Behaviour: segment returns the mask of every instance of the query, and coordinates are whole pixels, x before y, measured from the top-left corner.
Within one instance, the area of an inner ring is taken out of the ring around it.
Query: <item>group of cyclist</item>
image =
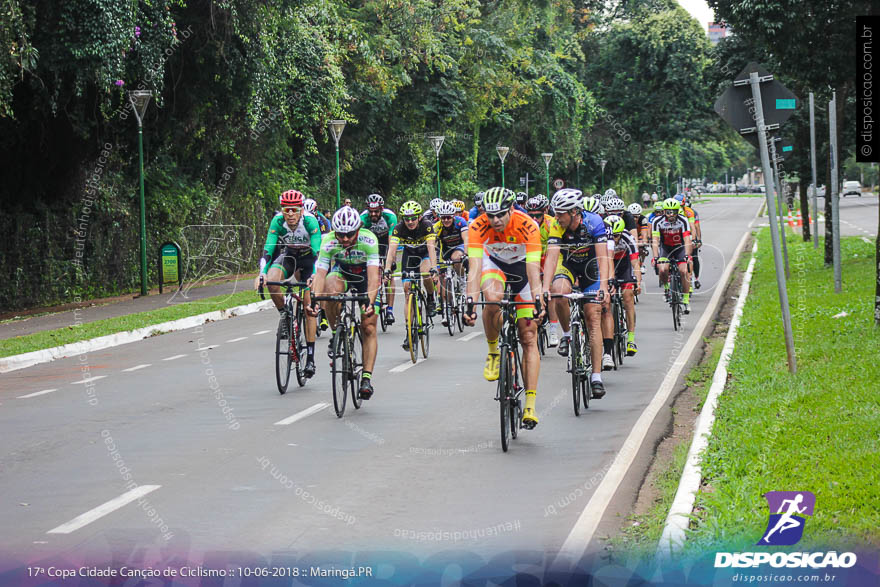
[[[494,187],[476,194],[470,211],[462,200],[433,199],[425,211],[417,201],[407,201],[395,212],[385,207],[384,197],[371,193],[360,213],[348,201],[328,219],[317,210],[316,202],[294,189],[280,195],[280,210],[270,224],[255,286],[291,279],[311,284],[304,292],[307,360],[303,375],[310,378],[316,371],[314,355],[319,313],[322,309],[331,328],[335,327],[340,302],[323,300],[319,307],[312,303],[311,293],[324,298],[352,291],[368,298],[362,309],[363,366],[358,391],[359,398],[368,399],[373,395],[372,376],[377,350],[377,313],[383,311],[385,324],[393,324],[398,249],[402,250],[400,272],[405,300],[415,281],[420,280],[427,295],[427,314],[434,315],[446,300],[436,292],[446,292],[442,280],[451,278],[440,264],[466,281],[464,323],[471,327],[477,322],[476,302],[483,299],[482,321],[488,346],[483,376],[489,381],[498,380],[500,364],[498,342],[501,320],[499,302],[506,298],[516,302],[516,324],[522,351],[522,372],[526,398],[521,424],[529,430],[538,424],[535,404],[539,371],[538,326],[546,321],[548,345],[568,357],[571,341],[569,293],[587,293],[582,311],[589,339],[603,344],[590,344],[592,398],[602,398],[606,393],[601,372],[613,368],[612,347],[616,330],[610,309],[611,292],[620,291],[627,329],[626,356],[636,355],[636,297],[641,291],[648,250],[668,297],[670,264],[674,264],[682,279],[684,313],[689,313],[691,283],[700,288],[698,250],[701,234],[699,218],[684,194],[656,202],[650,215],[637,203],[627,206],[612,188],[590,197],[571,187],[559,190],[550,198]],[[289,317],[279,285],[267,285],[280,316],[279,333],[287,333]],[[379,288],[385,288],[384,307],[377,303]],[[405,336],[402,348],[410,350]]]

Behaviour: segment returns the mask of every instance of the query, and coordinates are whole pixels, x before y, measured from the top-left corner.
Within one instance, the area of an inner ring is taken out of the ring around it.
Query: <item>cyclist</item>
[[[440,244],[442,261],[452,265],[452,271],[464,278],[464,269],[462,261],[464,254],[466,235],[468,228],[468,222],[462,217],[457,215],[455,205],[451,202],[445,202],[438,208],[439,221],[432,227]],[[445,285],[446,273],[442,272],[440,276],[441,296],[441,303],[449,303],[453,300],[444,299],[447,291]],[[442,322],[443,326],[449,326],[445,314]]]
[[[655,217],[652,223],[652,243],[653,255],[652,264],[659,269],[661,283],[668,300],[669,282],[669,261],[675,262],[681,278],[683,298],[683,310],[685,314],[689,314],[690,289],[687,277],[687,262],[692,247],[689,224],[687,220],[681,213],[681,206],[674,198],[669,198],[663,201],[663,215]]]
[[[540,194],[529,199],[526,203],[526,208],[530,217],[538,224],[541,244],[541,256],[540,267],[543,267],[546,255],[550,227],[553,217],[547,214],[546,211],[549,207],[549,202],[544,195]],[[550,304],[547,309],[548,313],[548,344],[551,348],[557,346],[559,340],[558,331],[558,317],[556,316],[555,305]]]
[[[484,192],[480,191],[475,194],[474,199],[474,206],[470,209],[469,213],[469,217],[470,221],[472,221],[485,211],[483,207],[483,202]]]
[[[315,216],[319,223],[321,234],[324,234],[330,231],[330,222],[317,208],[317,204],[315,200],[307,197],[303,202],[304,211]]]
[[[699,215],[697,211],[691,207],[692,196],[683,196],[680,202],[682,206],[684,215],[689,221],[693,239],[693,250],[690,259],[689,270],[694,279],[694,285],[695,289],[700,289],[701,285],[699,280],[700,272],[700,268],[699,249],[702,243],[701,238],[701,229]]]
[[[437,222],[438,218],[437,209],[445,202],[440,198],[435,198],[430,201],[428,210],[424,212],[423,217],[431,223],[432,225]]]
[[[609,199],[605,207],[607,215],[616,215],[620,217],[624,220],[627,231],[634,240],[638,240],[638,226],[634,217],[626,208],[626,206],[623,200],[615,196]]]
[[[269,227],[260,262],[260,271],[254,283],[255,290],[267,281],[281,281],[293,277],[296,281],[307,282],[312,277],[316,257],[321,241],[320,229],[316,217],[303,211],[303,194],[296,190],[286,190],[279,198],[282,211],[274,216]],[[316,330],[316,319],[307,315],[305,323],[305,332],[307,344],[307,362],[303,372],[306,378],[312,377],[315,372],[314,354]],[[284,296],[279,285],[269,285],[268,289],[272,300],[280,315],[279,331],[284,339],[287,335],[291,318],[284,304]],[[311,299],[309,289],[305,288],[303,295],[303,301],[306,306],[310,305]]]
[[[658,201],[653,204],[653,211],[648,215],[647,220],[649,224],[653,223],[653,220],[659,216],[662,216],[663,212],[663,201]]]
[[[550,202],[556,214],[551,226],[547,256],[544,266],[543,291],[555,294],[568,294],[577,289],[584,293],[597,292],[599,298],[594,302],[585,304],[583,312],[591,341],[598,341],[602,339],[601,318],[601,301],[608,297],[609,259],[606,228],[601,218],[595,213],[582,210],[584,199],[581,190],[563,189],[556,192]],[[551,301],[555,306],[563,331],[557,350],[558,355],[568,356],[570,344],[570,307],[566,298],[558,298]],[[599,344],[591,344],[592,371],[591,378],[594,399],[606,395],[601,376],[602,348]]]
[[[361,308],[361,331],[363,338],[363,370],[359,388],[359,397],[369,400],[374,392],[371,379],[377,353],[376,316],[374,305],[380,284],[378,241],[372,232],[363,228],[360,215],[350,206],[342,206],[333,216],[331,223],[332,231],[322,238],[312,287],[316,295],[340,295],[348,291],[367,295],[369,299]],[[334,330],[340,310],[340,302],[323,301],[322,305]],[[310,316],[317,316],[318,308],[308,307]],[[334,342],[331,336],[329,352],[333,354]]]
[[[390,235],[397,224],[397,217],[393,211],[384,207],[384,198],[378,194],[371,194],[366,198],[367,208],[360,214],[363,228],[371,231],[378,238],[380,259],[384,260],[387,255]],[[385,285],[387,302],[386,323],[390,325],[394,323],[393,307],[394,299],[394,293],[393,280],[388,280]]]
[[[512,190],[494,187],[486,191],[484,197],[485,212],[473,222],[468,232],[467,248],[469,260],[467,291],[468,308],[463,320],[469,326],[474,326],[476,319],[473,303],[481,292],[486,302],[502,301],[506,286],[516,302],[516,323],[522,348],[523,372],[526,399],[522,423],[525,428],[533,429],[538,423],[535,405],[540,362],[537,340],[537,325],[544,315],[540,300],[540,239],[537,225],[525,214],[513,209],[516,196]],[[488,344],[488,351],[483,376],[489,381],[498,380],[500,370],[500,357],[497,344],[500,330],[500,307],[489,305],[484,307],[482,319]]]
[[[646,270],[643,260],[647,257],[651,234],[650,223],[647,218],[643,215],[643,209],[641,205],[637,203],[632,203],[627,209],[633,216],[635,220],[637,228],[637,242],[639,250],[639,262],[641,274],[645,274]]]
[[[456,199],[452,201],[456,211],[456,215],[461,217],[467,222],[469,219],[469,213],[463,200]]]
[[[635,341],[636,318],[634,294],[639,294],[641,289],[641,274],[637,243],[625,229],[625,224],[619,216],[610,215],[603,220],[610,230],[614,245],[613,256],[615,268],[614,276],[615,288],[620,288],[622,292],[623,305],[625,310],[628,334],[627,338],[626,351],[627,356],[634,356],[638,350]],[[605,329],[605,333],[611,332],[611,344],[613,344],[614,325],[613,318],[609,313],[607,320],[610,331]],[[607,345],[604,350],[606,354],[610,355],[611,345]]]
[[[422,278],[427,294],[427,314],[432,317],[436,311],[436,304],[434,296],[434,285],[437,278],[437,261],[435,245],[436,237],[434,226],[422,213],[421,205],[411,200],[404,203],[399,210],[402,221],[398,223],[391,235],[385,262],[385,279],[390,279],[398,246],[404,247],[401,265],[402,279],[404,290],[404,300],[409,293],[411,281]],[[405,333],[402,347],[409,352],[409,343]],[[414,273],[429,273],[430,276],[413,276]]]

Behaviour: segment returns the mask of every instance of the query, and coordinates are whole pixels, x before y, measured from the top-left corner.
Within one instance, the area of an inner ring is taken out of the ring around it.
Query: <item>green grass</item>
[[[799,549],[877,547],[880,543],[880,468],[878,464],[880,332],[872,326],[875,272],[874,247],[858,238],[842,238],[843,294],[833,292],[833,270],[823,266],[822,253],[795,235],[787,234],[791,271],[788,288],[799,373],[788,374],[769,232],[766,228],[759,233],[758,261],[729,369],[730,380],[718,403],[717,417],[703,464],[704,482],[709,485],[697,495],[696,525],[688,535],[687,551],[696,553],[707,547],[753,550],[765,527],[768,511],[762,493],[773,490],[808,490],[817,495],[815,515],[808,519]],[[847,317],[833,318],[845,310]]]
[[[241,291],[168,306],[160,309],[86,323],[78,325],[74,324],[65,328],[0,340],[0,358],[57,346],[148,326],[213,311],[224,309],[255,302],[260,300],[253,291]]]

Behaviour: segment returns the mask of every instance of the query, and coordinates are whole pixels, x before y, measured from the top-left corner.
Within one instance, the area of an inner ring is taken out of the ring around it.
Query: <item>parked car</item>
[[[749,186],[745,185],[737,185],[736,188],[736,193],[747,193],[751,190],[749,190]]]
[[[845,197],[849,195],[857,195],[860,197],[862,196],[861,185],[859,181],[844,181],[841,192],[842,197]]]

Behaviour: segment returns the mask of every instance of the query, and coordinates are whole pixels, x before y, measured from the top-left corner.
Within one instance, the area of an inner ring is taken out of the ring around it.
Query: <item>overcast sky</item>
[[[678,0],[678,3],[696,19],[704,30],[705,31],[708,27],[708,23],[714,21],[713,11],[708,6],[705,0]]]

